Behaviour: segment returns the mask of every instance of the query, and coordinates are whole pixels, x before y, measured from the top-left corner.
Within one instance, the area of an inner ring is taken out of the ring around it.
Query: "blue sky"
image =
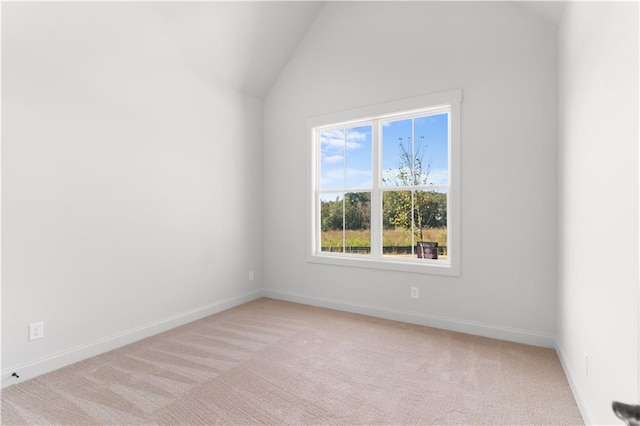
[[[448,184],[448,160],[447,137],[448,128],[447,121],[447,113],[442,114],[434,115],[411,119],[400,120],[383,123],[382,134],[382,177],[392,180],[384,186],[395,186],[393,182],[401,163],[399,145],[399,139],[402,138],[404,144],[409,150],[413,130],[414,144],[414,149],[423,159],[423,172],[430,172],[426,183],[433,184]]]
[[[320,171],[320,190],[368,188],[372,187],[372,126],[360,126],[351,128],[321,132],[320,137],[321,148]],[[382,177],[394,177],[400,164],[399,137],[407,144],[414,132],[417,143],[416,147],[423,155],[423,171],[430,164],[429,184],[446,184],[448,179],[447,122],[447,113],[423,117],[385,122],[382,129]],[[391,182],[386,186],[394,186]]]
[[[359,188],[370,188],[372,184],[372,130],[371,125],[323,132],[320,136],[321,145],[320,184],[322,190],[344,188],[352,189]]]

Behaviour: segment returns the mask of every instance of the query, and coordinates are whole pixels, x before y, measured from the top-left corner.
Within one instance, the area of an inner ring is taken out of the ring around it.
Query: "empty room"
[[[445,1],[1,2],[1,424],[621,424],[640,421],[640,333],[639,3],[635,1]]]

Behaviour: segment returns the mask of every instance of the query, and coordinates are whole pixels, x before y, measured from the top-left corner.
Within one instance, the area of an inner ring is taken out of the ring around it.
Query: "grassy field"
[[[400,229],[393,230],[383,230],[383,247],[403,247],[412,245],[411,234],[408,230]],[[346,231],[346,247],[370,247],[370,230],[360,230],[358,231]],[[424,241],[437,242],[440,247],[447,247],[447,232],[446,228],[432,228],[423,230]],[[342,231],[334,230],[322,232],[321,237],[321,245],[324,247],[341,247],[343,235]]]

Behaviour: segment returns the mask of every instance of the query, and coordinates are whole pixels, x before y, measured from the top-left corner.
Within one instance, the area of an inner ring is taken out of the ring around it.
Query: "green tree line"
[[[392,229],[401,228],[411,230],[412,228],[418,241],[422,241],[424,229],[446,227],[447,221],[447,197],[445,193],[434,191],[384,191],[383,196],[383,229]],[[345,193],[343,201],[338,195],[334,201],[321,201],[321,221],[322,231],[337,230],[362,230],[370,228],[371,206],[370,193],[365,192]]]
[[[370,197],[370,193],[346,193],[344,197],[344,202],[338,195],[335,201],[321,201],[321,209],[322,231],[335,230],[343,230],[343,217],[344,219],[344,229],[349,230],[361,230],[370,228],[370,210],[371,206]]]

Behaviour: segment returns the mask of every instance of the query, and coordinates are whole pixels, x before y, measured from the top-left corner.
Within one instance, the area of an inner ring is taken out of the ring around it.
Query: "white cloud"
[[[323,170],[320,181],[321,185],[321,189],[334,189],[338,188],[343,189],[345,184],[344,180],[345,178],[344,169],[340,168],[333,169],[327,169]],[[353,168],[346,168],[347,176],[347,182],[350,188],[365,188],[371,186],[372,178],[372,174],[370,170],[366,170]]]
[[[351,168],[347,168],[347,182],[350,188],[366,188],[372,186],[372,174],[371,170],[367,170]]]
[[[342,151],[345,146],[345,136],[343,130],[334,130],[332,131],[325,131],[320,134],[320,140],[323,154],[325,151],[334,152]],[[363,146],[363,142],[370,136],[366,133],[360,132],[352,130],[348,130],[346,137],[346,148],[348,152],[359,148]]]
[[[431,171],[427,182],[433,185],[448,184],[448,170],[444,169],[437,169]]]
[[[320,139],[322,150],[342,150],[344,146],[344,139],[343,132],[338,130],[327,132],[322,132],[320,135]]]
[[[344,178],[344,174],[342,169],[332,169],[330,170],[323,170],[320,179],[320,189],[334,189],[341,188],[344,184],[343,185]]]
[[[344,156],[342,155],[328,155],[322,157],[322,161],[326,163],[336,163],[343,162],[344,160]]]

